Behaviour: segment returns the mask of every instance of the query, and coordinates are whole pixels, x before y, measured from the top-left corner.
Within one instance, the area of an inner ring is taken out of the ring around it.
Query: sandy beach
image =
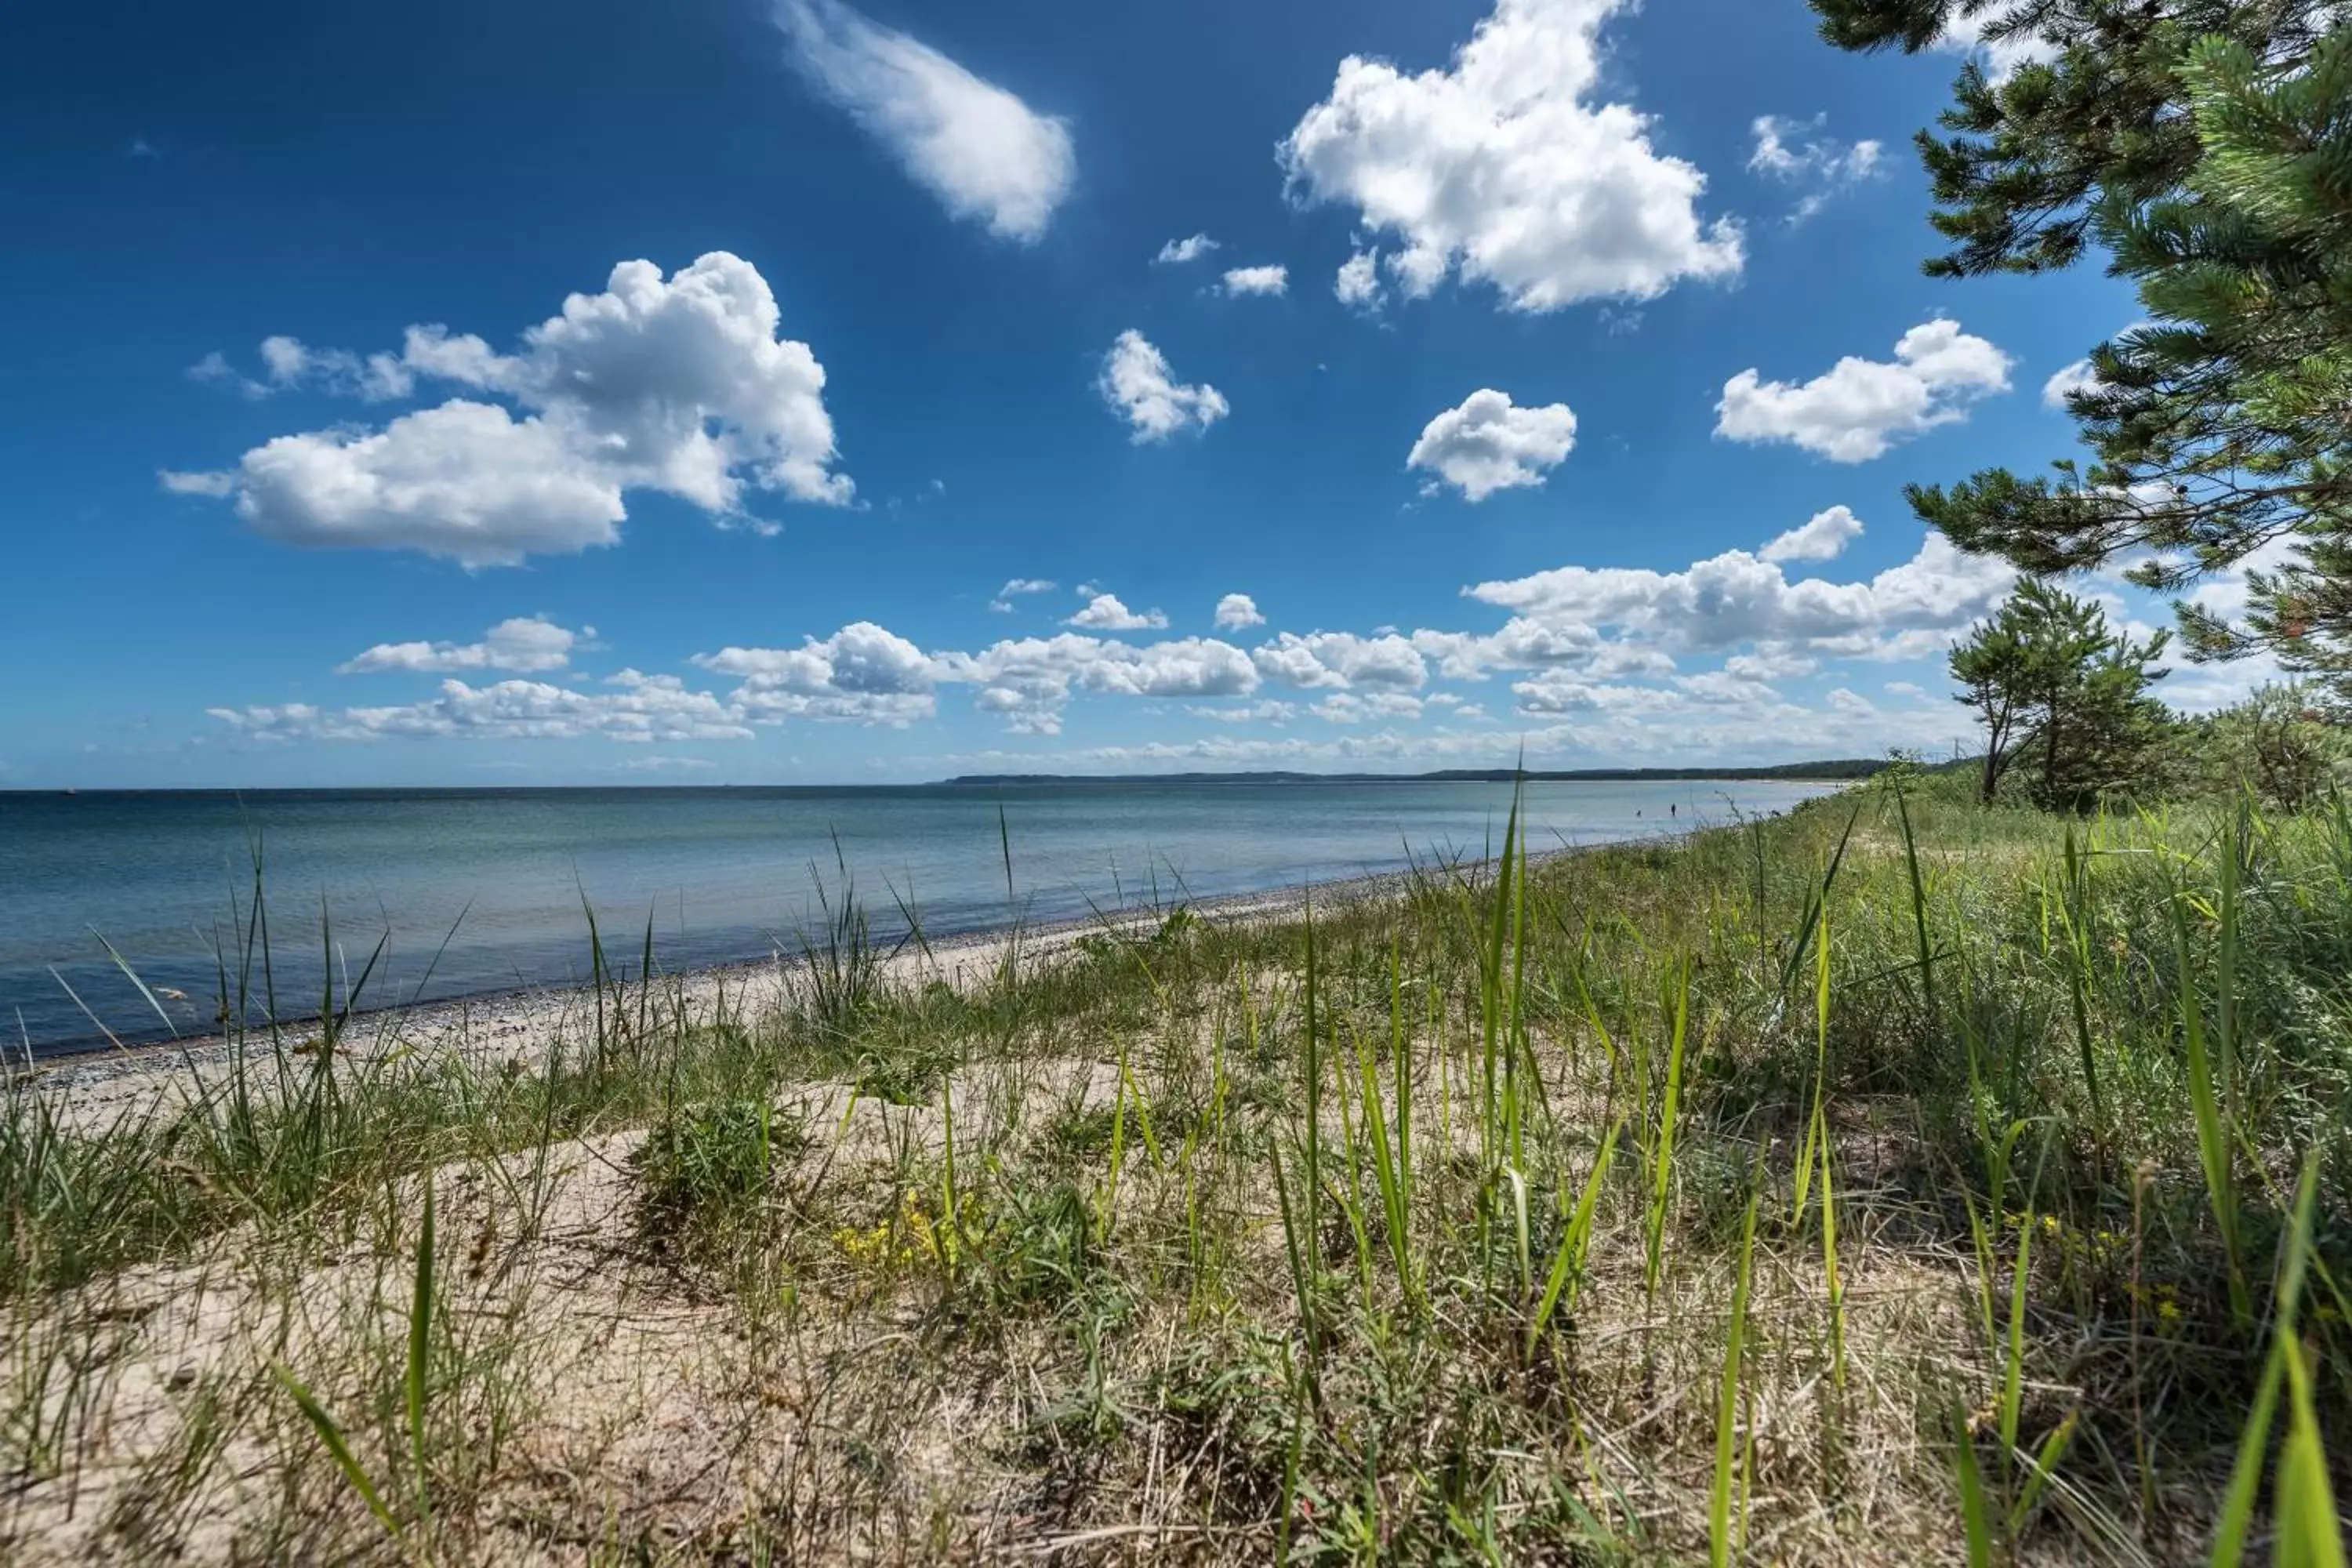
[[[1010,957],[1028,972],[1054,963],[1088,936],[1148,934],[1180,906],[1197,918],[1223,922],[1272,921],[1305,913],[1310,900],[1319,908],[1398,896],[1411,881],[1410,872],[1382,872],[1202,900],[1183,905],[1111,911],[1086,920],[1000,926],[898,942],[886,938],[878,972],[887,983],[903,987],[940,983],[961,989],[998,973]],[[598,998],[593,984],[567,983],[354,1012],[344,1024],[336,1048],[341,1060],[361,1064],[399,1052],[425,1058],[454,1052],[484,1063],[509,1061],[527,1068],[544,1060],[557,1047],[592,1036]],[[194,1103],[231,1075],[241,1051],[258,1058],[278,1048],[266,1024],[257,1023],[239,1042],[217,1034],[110,1047],[32,1059],[14,1068],[14,1084],[54,1098],[65,1122],[92,1131],[123,1116],[143,1116],[170,1102]],[[658,955],[651,1005],[692,1028],[729,1016],[759,1016],[787,1005],[808,973],[804,957],[780,950],[767,958],[661,973]],[[276,1036],[289,1053],[306,1057],[320,1046],[319,1019],[312,1015],[282,1020]],[[1532,864],[1579,850],[1557,848],[1528,857]],[[633,1007],[642,989],[632,978],[625,988]]]

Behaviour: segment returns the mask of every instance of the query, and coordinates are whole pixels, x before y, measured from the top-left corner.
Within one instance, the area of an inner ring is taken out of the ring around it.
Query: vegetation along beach
[[[41,1074],[15,1079],[5,1105],[7,1538],[16,1561],[175,1552],[533,1561],[884,1555],[1222,1559],[1284,1553],[1835,1561],[2201,1557],[2221,1529],[2273,1552],[2294,1485],[2326,1486],[2319,1422],[2345,1409],[2342,1056],[2352,942],[2352,821],[2340,804],[2290,816],[2228,795],[2084,819],[1976,800],[1975,771],[1897,768],[1773,818],[1536,860],[1507,816],[1491,858],[1433,863],[1353,895],[1202,913],[1185,903],[940,954],[880,947],[853,889],[794,963],[725,992],[647,970],[635,937],[583,933],[593,984],[517,1040],[384,1018],[242,1025],[203,1068],[161,1054],[94,1119]],[[253,946],[226,955],[237,985],[269,964],[253,905]]]

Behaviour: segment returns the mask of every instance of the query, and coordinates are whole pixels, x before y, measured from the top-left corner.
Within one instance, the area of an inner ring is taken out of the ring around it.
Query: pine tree
[[[2150,668],[2165,646],[2167,633],[2140,643],[2109,626],[2103,607],[2029,578],[1997,612],[1951,651],[1949,664],[1961,703],[1977,709],[1987,728],[1988,749],[1980,779],[1980,798],[1990,803],[2005,773],[2019,758],[2031,759],[2030,797],[2045,808],[2082,811],[2144,782],[2141,772],[2168,720],[2165,710],[2147,689],[2163,673]]]
[[[2245,572],[2245,605],[2179,604],[2190,657],[2222,659],[2268,648],[2290,668],[2320,673],[2352,695],[2352,36],[2341,4],[2204,0],[2023,0],[1987,32],[2032,31],[2056,54],[1994,88],[1973,65],[1964,68],[1946,124],[1962,135],[1921,139],[1941,207],[1935,223],[1960,244],[1928,269],[1952,275],[2064,266],[2094,240],[2111,255],[2110,272],[2134,280],[2150,321],[2091,353],[2094,383],[2068,399],[2094,461],[2058,463],[2053,479],[1989,469],[1952,487],[1913,487],[1914,510],[1964,548],[1998,552],[2029,572],[2053,574],[2129,558],[2135,582],[2176,595],[2226,569]],[[1814,0],[1830,38],[1849,47],[1926,47],[1967,5],[1950,0]]]
[[[2032,650],[2019,599],[2012,597],[1967,639],[1950,650],[1949,672],[1958,690],[1957,700],[1976,710],[1986,731],[1986,748],[1979,778],[1979,800],[1991,805],[2022,736]]]
[[[1950,137],[1922,131],[1916,138],[1939,207],[1931,221],[1956,247],[1925,267],[1929,275],[1959,277],[2000,271],[2035,272],[2073,265],[2082,255],[2102,201],[2150,201],[2183,188],[2205,155],[2190,119],[2180,69],[2200,39],[2231,39],[2282,70],[2294,69],[2344,17],[2344,0],[1811,0],[1826,40],[1847,50],[1918,52],[1937,45],[1962,20],[1976,24],[1988,45],[2031,45],[2029,56],[2005,80],[1994,82],[1973,59],[1963,65],[1941,122]]]

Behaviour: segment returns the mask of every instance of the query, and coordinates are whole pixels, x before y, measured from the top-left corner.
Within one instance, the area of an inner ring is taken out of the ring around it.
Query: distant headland
[[[1890,765],[1886,759],[1831,759],[1756,766],[1661,768],[1602,768],[1572,770],[1450,769],[1412,773],[1263,771],[1096,774],[1024,773],[957,775],[941,782],[957,785],[1091,784],[1419,783],[1601,782],[1693,782],[1749,780],[1840,782],[1869,778]]]

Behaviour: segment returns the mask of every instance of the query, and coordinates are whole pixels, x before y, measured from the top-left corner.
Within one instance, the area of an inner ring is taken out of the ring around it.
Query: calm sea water
[[[1480,854],[1501,833],[1510,786],[1486,784],[1270,782],[844,788],[384,791],[0,795],[0,1026],[12,1049],[45,1054],[102,1043],[95,1017],[125,1039],[160,1037],[164,1025],[108,954],[108,942],[149,985],[187,994],[167,1004],[184,1033],[207,1029],[218,991],[215,952],[236,952],[236,900],[249,896],[259,846],[281,1009],[314,1012],[329,962],[356,976],[380,939],[389,939],[362,1005],[441,998],[579,979],[590,964],[583,901],[596,910],[608,946],[635,957],[650,918],[660,961],[669,968],[762,957],[817,927],[814,875],[837,889],[836,846],[880,930],[901,930],[893,894],[919,910],[928,932],[950,932],[1024,918],[1058,920],[1123,904],[1201,899],[1398,868],[1412,855]],[[1609,842],[1789,808],[1823,785],[1714,783],[1530,784],[1526,795],[1532,847]],[[1011,835],[1014,895],[1009,903],[997,824],[1000,800]]]

